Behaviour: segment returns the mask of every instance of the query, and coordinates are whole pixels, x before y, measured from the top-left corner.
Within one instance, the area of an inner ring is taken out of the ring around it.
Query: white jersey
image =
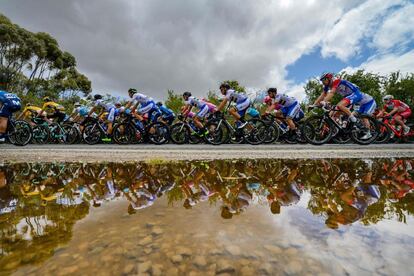
[[[105,111],[109,111],[110,109],[116,107],[112,104],[110,103],[106,103],[102,100],[104,99],[99,99],[94,102],[94,106],[100,107],[105,109]]]
[[[230,101],[233,101],[237,103],[240,103],[244,101],[248,98],[247,95],[239,93],[232,89],[230,89],[226,91],[226,93],[225,98]]]
[[[152,101],[154,100],[150,97],[140,93],[135,93],[132,98],[135,103],[145,104],[151,101]]]
[[[287,107],[292,105],[298,102],[297,101],[294,97],[289,96],[285,94],[278,94],[275,96],[274,103],[277,104],[278,104],[284,107]]]
[[[197,107],[201,109],[205,107],[206,105],[206,103],[205,102],[198,99],[192,96],[190,97],[189,97],[187,101],[184,103],[189,105],[192,106]]]

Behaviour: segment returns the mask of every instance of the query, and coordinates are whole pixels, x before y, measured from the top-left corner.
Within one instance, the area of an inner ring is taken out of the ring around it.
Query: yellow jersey
[[[63,111],[66,109],[61,105],[52,101],[51,101],[49,102],[44,103],[43,108],[41,109],[48,111],[48,110],[52,110],[53,112],[58,111]]]
[[[25,118],[32,118],[38,115],[38,114],[42,109],[36,106],[27,106],[29,107],[25,107],[22,113]]]

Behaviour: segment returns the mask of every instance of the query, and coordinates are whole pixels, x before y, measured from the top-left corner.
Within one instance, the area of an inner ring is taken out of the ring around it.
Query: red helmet
[[[333,78],[333,74],[331,73],[325,73],[321,76],[320,81],[323,81],[325,79],[332,80]]]
[[[271,104],[272,102],[272,98],[270,96],[266,96],[264,99],[264,103],[267,104]]]

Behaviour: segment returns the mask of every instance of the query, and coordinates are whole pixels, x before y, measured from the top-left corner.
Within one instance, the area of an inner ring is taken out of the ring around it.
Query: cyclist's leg
[[[242,127],[246,125],[246,123],[243,118],[246,112],[250,105],[250,101],[251,100],[247,99],[246,100],[236,105],[236,108],[229,111],[237,121],[240,121],[241,125],[240,123],[239,127]]]
[[[360,106],[360,107],[358,110],[358,111],[360,114],[371,115],[373,114],[377,106],[375,100],[372,100],[368,102]],[[362,123],[363,123],[365,127],[369,128],[369,121],[367,118],[363,118]]]
[[[6,134],[8,121],[12,114],[8,105],[6,104],[8,103],[4,103],[0,105],[0,139],[4,139],[4,137]]]
[[[208,114],[209,110],[208,106],[206,104],[196,115],[194,118],[194,122],[195,124],[200,130],[204,128],[203,124],[201,123],[201,119],[202,119]]]
[[[285,115],[287,124],[289,125],[289,127],[292,131],[296,130],[296,126],[293,120],[293,118],[295,118],[300,110],[300,106],[298,102],[297,102],[287,107],[285,111],[287,112],[283,115]]]
[[[108,124],[107,123],[108,129],[107,131],[108,135],[112,135],[113,124],[115,117],[115,113],[116,109],[115,108],[111,108],[109,111],[107,118]]]

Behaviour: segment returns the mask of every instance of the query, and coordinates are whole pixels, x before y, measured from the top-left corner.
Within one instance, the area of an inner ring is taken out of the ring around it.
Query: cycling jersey
[[[349,104],[356,104],[363,105],[369,103],[374,100],[373,99],[370,95],[360,92],[359,87],[352,83],[346,80],[338,79],[337,79],[333,81],[332,86],[326,85],[328,86],[324,86],[324,91],[326,92],[330,90],[331,89],[336,89],[336,93],[344,97],[345,101]]]
[[[111,109],[116,107],[112,104],[110,103],[106,103],[102,100],[104,99],[99,99],[94,102],[94,106],[103,108],[105,111],[109,112],[110,110]]]
[[[384,106],[384,110],[388,109],[393,110],[394,108],[398,108],[402,111],[401,112],[405,111],[410,108],[407,104],[399,100],[394,100],[396,99],[392,100],[388,103],[385,103]]]
[[[90,108],[86,106],[81,106],[76,108],[75,108],[73,113],[71,114],[77,114],[82,117],[86,117],[89,113],[90,112]]]
[[[191,106],[198,107],[199,109],[203,109],[204,107],[205,105],[206,107],[206,102],[200,100],[192,96],[190,97],[189,97],[187,101],[185,103]]]
[[[52,110],[54,112],[59,111],[63,111],[66,109],[61,105],[52,101],[48,102],[44,103],[44,104],[42,108],[42,110]]]
[[[37,115],[42,109],[36,106],[28,106],[24,108],[23,112],[22,112],[24,117],[27,118],[32,118],[33,116],[37,116]]]
[[[135,93],[132,98],[132,99],[135,103],[146,104],[148,102],[152,101],[154,100],[150,97],[140,93]]]
[[[232,89],[230,89],[226,91],[225,98],[229,101],[233,101],[239,104],[243,102],[247,99],[248,99],[247,95],[240,93],[239,93]]]
[[[292,105],[297,104],[297,100],[293,97],[289,96],[285,94],[277,94],[274,100],[273,99],[273,104],[278,104],[282,107],[288,107]]]
[[[170,109],[164,106],[164,105],[160,105],[162,106],[159,106],[159,108],[163,116],[168,117],[175,116],[174,112]]]
[[[7,91],[0,91],[0,117],[4,117],[8,118],[11,117],[12,113],[13,113],[21,109],[21,103],[20,99],[17,95],[10,93],[5,92]]]

